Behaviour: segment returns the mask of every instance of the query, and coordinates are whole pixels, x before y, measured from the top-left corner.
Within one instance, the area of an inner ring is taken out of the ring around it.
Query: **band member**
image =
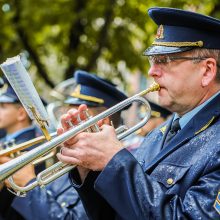
[[[90,219],[121,219],[132,220],[161,219],[220,219],[219,200],[220,178],[220,79],[220,20],[200,14],[188,11],[170,8],[149,8],[148,14],[158,26],[158,30],[154,42],[144,53],[148,57],[150,64],[149,75],[160,85],[159,98],[159,104],[173,112],[173,116],[163,124],[148,135],[137,151],[135,157],[117,140],[114,128],[105,124],[101,127],[102,131],[98,133],[87,133],[83,132],[68,140],[62,148],[62,152],[58,153],[59,160],[65,163],[78,165],[70,174],[73,185],[79,193],[85,208]],[[66,121],[70,117],[73,123],[76,123],[75,117],[86,107],[80,106],[78,111],[70,111],[62,117],[62,128],[57,130],[61,134],[70,128]]]
[[[12,87],[8,83],[6,79],[2,88],[2,93],[0,96],[0,129],[4,129],[6,135],[0,139],[2,149],[19,144],[25,142],[34,138],[39,135],[40,135],[39,130],[36,126],[32,125],[32,122],[27,113],[25,109],[20,102]],[[0,193],[0,214],[6,219],[22,219],[22,217],[16,212],[14,208],[11,207],[11,203],[12,203],[14,199],[14,195],[9,192],[4,186]],[[45,165],[42,163],[36,167],[36,172],[38,172],[45,168]],[[4,157],[0,157],[0,163],[5,163],[8,159]],[[28,148],[31,149],[32,147]]]
[[[46,186],[44,191],[39,187],[37,187],[27,193],[25,198],[17,197],[12,205],[26,220],[57,219],[69,219],[86,220],[87,216],[77,192],[73,189],[71,182],[69,181],[68,174],[65,175]],[[115,85],[99,77],[84,71],[79,70],[74,73],[77,86],[72,94],[71,93],[64,103],[73,107],[77,107],[81,104],[86,104],[89,108],[90,115],[96,115],[110,107],[127,98],[127,97],[124,93],[117,89]],[[17,172],[14,176],[17,183],[23,186],[34,181],[36,176],[33,171],[33,167],[30,165]],[[106,123],[110,124],[111,119],[116,127],[120,119],[120,112],[108,119],[106,119]]]
[[[171,116],[172,113],[168,110],[157,104],[153,102],[148,100],[149,103],[151,107],[151,115],[147,123],[141,128],[134,133],[123,140],[123,145],[129,150],[133,152],[135,152],[140,145],[144,139],[144,137],[154,129],[167,120],[168,117]],[[140,120],[141,120],[145,117],[146,113],[146,110],[143,105],[139,105],[137,115]]]

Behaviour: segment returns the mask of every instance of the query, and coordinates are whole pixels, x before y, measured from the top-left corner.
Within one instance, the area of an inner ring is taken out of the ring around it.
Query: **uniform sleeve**
[[[163,185],[150,176],[145,173],[141,166],[133,156],[127,150],[121,150],[113,158],[102,172],[94,178],[89,177],[82,186],[78,186],[78,190],[91,220],[100,220],[102,219],[100,215],[106,211],[108,212],[109,219],[143,220],[148,219],[202,219],[219,219],[219,214],[213,207],[217,194],[220,188],[220,153],[213,155],[202,174],[198,175],[198,178],[194,185],[189,184],[186,192],[181,192],[181,184],[173,187],[172,192]],[[185,187],[187,184],[187,180],[185,180]],[[178,195],[182,193],[183,197]]]
[[[51,219],[56,220],[61,219],[70,220],[68,219],[75,220],[73,219],[82,220],[86,220],[87,218],[83,207],[78,195],[76,191],[71,186],[68,190],[64,190],[61,186],[60,191],[61,197],[65,199],[66,202],[58,197],[56,191],[56,195],[50,188],[54,184],[56,184],[56,180],[46,187],[47,188],[42,189],[39,187],[37,187],[27,193],[27,196],[23,198],[21,197],[16,197],[12,205],[14,209],[15,209],[27,220],[38,220],[45,219],[49,220]]]
[[[182,193],[184,196],[178,196],[181,192],[181,184],[174,186],[172,192],[159,182],[154,180],[151,176],[147,175],[132,155],[122,149],[112,160],[98,178],[95,184],[95,188],[106,200],[123,219],[131,220],[140,219],[196,219],[217,219],[220,217],[216,210],[213,207],[215,199],[220,188],[220,154],[219,152],[212,156],[204,171],[199,175],[197,180],[193,185],[189,185],[188,189]],[[187,180],[185,180],[184,186],[187,186]],[[175,189],[177,193],[175,195]]]
[[[83,184],[81,183],[77,169],[73,169],[73,171],[71,171],[69,176],[73,186],[78,192],[83,204],[88,217],[92,220],[103,220],[103,219],[107,220],[111,220],[115,219],[115,213],[111,207],[104,199],[101,195],[94,190],[94,184],[97,177],[100,173],[101,172],[95,172],[91,171],[87,176]]]

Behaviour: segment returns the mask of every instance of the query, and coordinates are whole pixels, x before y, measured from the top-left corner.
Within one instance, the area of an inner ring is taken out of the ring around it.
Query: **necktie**
[[[168,143],[178,132],[181,128],[179,122],[179,118],[178,118],[174,120],[171,126],[171,128],[167,135],[165,142],[166,143]]]

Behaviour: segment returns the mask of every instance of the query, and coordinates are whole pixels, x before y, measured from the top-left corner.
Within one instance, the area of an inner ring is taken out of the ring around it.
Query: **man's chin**
[[[164,108],[168,109],[168,110],[172,111],[171,103],[169,101],[165,100],[164,99],[159,97],[158,101],[159,105],[163,107]]]

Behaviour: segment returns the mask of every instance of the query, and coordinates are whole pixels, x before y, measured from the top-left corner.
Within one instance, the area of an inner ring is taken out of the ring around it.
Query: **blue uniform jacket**
[[[76,168],[69,175],[83,202],[89,217],[94,220],[119,219],[127,220],[168,219],[193,219],[197,220],[216,219],[220,219],[220,212],[216,204],[218,192],[220,191],[220,94],[198,112],[192,119],[166,146],[163,146],[164,140],[171,124],[172,118],[160,127],[151,132],[144,140],[142,144],[136,153],[135,157],[125,149],[117,153],[107,165],[101,173],[91,171],[81,186]]]
[[[38,127],[34,126],[32,126],[20,132],[15,136],[14,135],[14,140],[13,138],[15,145],[17,145],[33,139],[41,135],[43,135],[42,134]],[[46,168],[44,163],[41,163],[35,167],[35,172],[38,173]],[[33,145],[23,150],[23,151],[27,151],[32,149],[36,147],[36,145]],[[6,142],[5,141],[5,137],[1,139],[0,138],[0,142],[2,143]],[[3,143],[3,148],[4,148],[4,144]]]
[[[44,188],[37,187],[32,190],[28,192],[26,197],[17,197],[12,204],[13,208],[17,211],[23,216],[25,220],[62,220],[86,220],[88,219],[79,197],[78,193],[76,191],[71,185],[67,174],[66,174],[48,185]]]
[[[14,139],[15,144],[19,144],[27,141],[36,137],[37,129],[35,126],[33,126],[31,127],[28,129],[23,131],[25,132],[17,133],[19,134],[15,136]],[[5,142],[5,138],[4,137],[0,139],[0,142],[3,143]]]

